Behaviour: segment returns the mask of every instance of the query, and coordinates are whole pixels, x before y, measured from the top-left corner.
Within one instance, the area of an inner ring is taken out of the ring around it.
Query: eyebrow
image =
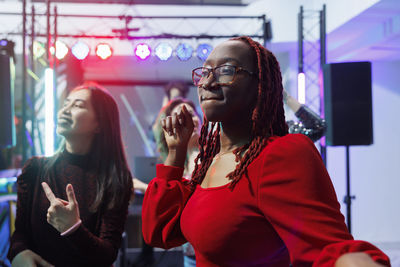
[[[229,57],[224,57],[226,58],[223,58],[217,61],[221,61],[223,62],[222,64],[229,62],[233,62],[232,61],[238,64],[242,63],[237,59]],[[210,65],[210,62],[209,61],[205,61],[204,66],[209,65]]]
[[[82,99],[74,99],[74,102],[80,101],[84,103],[86,103],[86,100]],[[70,98],[66,98],[64,102],[69,102],[72,100]]]

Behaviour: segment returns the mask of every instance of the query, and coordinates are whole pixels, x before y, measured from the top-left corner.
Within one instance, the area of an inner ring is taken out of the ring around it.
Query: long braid
[[[226,176],[232,181],[230,186],[231,190],[246,172],[248,166],[260,153],[268,143],[268,138],[272,136],[283,136],[288,133],[288,129],[285,119],[283,105],[283,92],[282,79],[279,64],[274,55],[260,44],[248,37],[243,36],[231,39],[243,41],[250,46],[256,57],[258,82],[257,93],[257,102],[251,116],[252,122],[252,133],[250,137],[251,142],[238,148],[233,151],[236,157],[237,165],[234,171],[233,171]],[[214,131],[215,122],[209,128],[209,123],[205,117],[199,140],[199,148],[200,152],[195,161],[195,168],[192,177],[191,184],[194,186],[201,183],[204,178],[209,167],[212,162],[215,155],[219,152],[220,146],[219,138],[220,134],[219,124]]]
[[[213,160],[214,156],[219,152],[220,148],[220,142],[219,138],[220,134],[220,128],[219,123],[214,122],[210,125],[208,120],[204,116],[204,122],[202,126],[199,141],[199,153],[195,160],[195,168],[193,172],[191,182],[193,191],[196,184],[200,184]],[[217,125],[217,127],[214,126]]]

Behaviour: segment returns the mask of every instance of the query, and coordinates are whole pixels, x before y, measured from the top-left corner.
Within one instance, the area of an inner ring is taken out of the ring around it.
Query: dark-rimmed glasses
[[[244,71],[251,75],[255,74],[241,67],[230,65],[222,65],[214,68],[199,67],[192,70],[192,79],[195,86],[201,86],[209,76],[212,73],[216,83],[219,85],[230,85],[234,82],[238,72]]]

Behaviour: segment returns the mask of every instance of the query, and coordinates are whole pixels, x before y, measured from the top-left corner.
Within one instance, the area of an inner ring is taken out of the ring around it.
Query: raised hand
[[[52,225],[55,229],[62,233],[64,232],[76,224],[80,219],[78,203],[77,203],[72,185],[70,184],[67,185],[66,190],[68,201],[66,201],[56,197],[50,188],[47,183],[43,182],[42,187],[44,191],[46,196],[50,202],[50,206],[47,213],[47,219],[48,223]]]
[[[187,109],[185,105],[182,105],[181,111],[176,114],[172,114],[172,116],[169,116],[161,120],[162,127],[164,131],[164,134],[168,148],[171,149],[183,148],[186,149],[191,136],[193,132],[194,126],[192,116]]]
[[[194,129],[194,125],[191,113],[187,109],[185,105],[182,105],[182,109],[178,114],[174,114],[165,118],[161,120],[162,127],[164,132],[165,139],[168,147],[168,156],[164,164],[172,166],[183,167],[185,162],[186,158],[188,143],[192,135]]]
[[[16,255],[12,261],[12,267],[35,267],[39,266],[46,267],[50,267],[54,266],[52,265],[46,261],[37,254],[30,250],[24,250],[22,251]]]

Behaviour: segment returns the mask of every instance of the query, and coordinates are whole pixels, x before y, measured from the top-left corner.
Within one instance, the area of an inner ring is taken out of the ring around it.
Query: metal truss
[[[23,61],[22,66],[22,122],[23,128],[21,132],[23,162],[31,156],[44,153],[43,137],[40,133],[44,133],[44,67],[52,67],[57,74],[57,69],[62,67],[55,57],[48,52],[50,46],[60,39],[70,44],[78,39],[84,39],[89,42],[98,42],[102,39],[112,39],[118,42],[122,41],[129,42],[143,41],[144,39],[152,41],[166,39],[175,42],[182,40],[193,42],[201,40],[207,40],[211,43],[236,36],[245,35],[252,37],[265,45],[268,39],[266,15],[260,16],[138,16],[130,15],[132,6],[128,6],[126,12],[122,16],[92,15],[58,14],[56,5],[52,6],[49,0],[41,4],[30,2],[31,11],[27,13],[27,0],[22,0],[22,13],[12,13],[0,12],[0,22],[7,26],[8,22],[12,23],[12,30],[8,32],[0,32],[0,37],[21,36],[23,45],[22,54]],[[54,96],[55,110],[61,95],[66,93],[66,82],[62,74],[55,78],[55,92]],[[34,58],[33,44],[36,39],[46,44],[46,54],[40,58]]]
[[[322,117],[324,117],[324,111],[322,75],[322,68],[326,61],[326,7],[324,4],[322,10],[304,10],[303,6],[301,6],[298,16],[298,63],[299,68],[297,72],[305,74],[306,99],[305,104],[320,115]],[[322,158],[326,166],[326,153],[325,138],[322,138],[320,142],[320,150]]]

